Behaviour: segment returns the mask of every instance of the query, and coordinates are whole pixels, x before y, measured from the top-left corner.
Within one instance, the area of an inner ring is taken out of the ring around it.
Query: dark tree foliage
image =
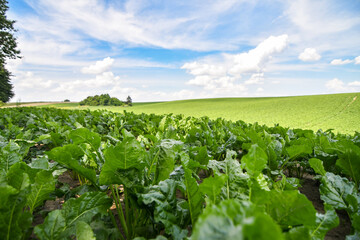
[[[8,102],[14,95],[13,91],[12,90],[12,85],[10,82],[10,77],[11,75],[9,71],[5,69],[3,65],[1,63],[0,68],[0,101],[6,103],[4,102]]]
[[[13,34],[17,31],[15,30],[14,25],[15,21],[8,20],[6,16],[6,12],[8,9],[8,1],[4,0],[0,0],[0,101],[6,102],[10,100],[14,95],[12,89],[13,87],[10,82],[11,73],[5,68],[6,59],[12,59],[19,58],[20,51],[17,49],[17,44],[16,39]]]
[[[127,99],[126,103],[128,106],[132,106],[132,100],[130,96],[128,96]]]
[[[114,97],[110,97],[110,95],[108,94],[100,94],[102,95],[89,96],[85,99],[80,102],[80,105],[97,106],[101,106],[99,105],[106,106],[119,106],[123,105],[123,102],[118,99]]]

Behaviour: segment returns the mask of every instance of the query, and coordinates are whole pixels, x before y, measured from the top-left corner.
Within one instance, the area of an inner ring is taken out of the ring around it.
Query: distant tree
[[[115,106],[119,106],[123,105],[123,102],[118,99],[119,98],[112,97],[110,103],[110,105]]]
[[[111,97],[110,98],[109,94],[102,94],[101,96],[100,94],[99,101],[99,105],[107,106],[110,105]]]
[[[0,62],[0,101],[4,102],[5,103],[9,101],[14,95],[13,91],[12,90],[13,87],[11,83],[10,82],[10,76],[11,76],[10,72],[6,69],[5,70],[4,64],[1,64]]]
[[[70,100],[69,99],[65,99],[64,102],[70,102]]]
[[[14,95],[12,90],[13,86],[10,82],[11,73],[5,68],[6,59],[13,59],[20,58],[20,52],[17,48],[17,44],[16,39],[13,34],[16,32],[14,25],[15,21],[8,20],[6,16],[6,12],[8,9],[8,1],[4,0],[0,0],[0,100],[4,102],[8,102]]]
[[[130,96],[128,96],[126,102],[126,103],[128,106],[132,106],[132,100]]]
[[[123,102],[118,99],[114,97],[110,97],[110,95],[108,94],[100,94],[102,95],[89,96],[85,99],[80,102],[80,105],[97,106],[101,105],[104,106],[119,106],[123,105]]]
[[[21,99],[19,97],[16,102],[16,107],[20,107],[21,105]]]

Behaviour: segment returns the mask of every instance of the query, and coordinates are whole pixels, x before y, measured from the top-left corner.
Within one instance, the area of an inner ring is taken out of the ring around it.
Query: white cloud
[[[250,78],[246,81],[245,82],[246,85],[257,84],[264,84],[264,73],[254,73],[256,74],[252,74]]]
[[[276,37],[272,36],[268,38],[262,42],[255,48],[246,53],[244,53],[233,55],[227,55],[228,59],[231,61],[232,65],[228,72],[233,75],[238,75],[244,73],[251,73],[256,72],[261,70],[264,66],[271,58],[273,54],[282,52],[287,46],[288,42],[288,35],[284,34]]]
[[[102,61],[98,61],[93,65],[91,65],[87,67],[82,68],[81,72],[87,74],[100,74],[105,72],[109,70],[113,64],[114,63],[114,59],[107,57],[108,58],[104,58]]]
[[[278,84],[282,83],[278,80],[274,80],[270,82],[273,84]]]
[[[43,96],[49,93],[52,89],[58,85],[54,80],[47,79],[37,73],[30,71],[15,71],[12,81],[14,87],[14,91],[15,95],[12,100],[13,102],[15,99],[23,101],[47,101],[52,98],[43,99]]]
[[[359,56],[354,59],[355,63],[356,64],[360,64],[360,56]]]
[[[208,63],[202,63],[198,62],[194,61],[196,62],[185,63],[181,68],[183,69],[187,69],[189,74],[202,76],[206,75],[217,76],[221,76],[225,75],[227,70],[225,66]]]
[[[56,3],[52,1],[44,0],[37,1],[28,1],[28,4],[42,16],[41,18],[32,18],[22,21],[30,26],[25,27],[30,31],[39,31],[39,29],[53,35],[60,36],[64,33],[68,33],[77,36],[85,35],[85,36],[115,44],[126,44],[132,46],[153,46],[171,49],[177,48],[198,50],[221,49],[234,49],[236,45],[227,43],[219,43],[206,37],[217,25],[217,16],[221,16],[232,10],[235,5],[245,4],[235,0],[224,1],[220,0],[213,1],[206,4],[189,1],[175,2],[177,1],[170,1],[165,4],[162,0],[159,3],[134,0],[125,1],[125,3],[111,2],[93,0],[83,1],[62,0]],[[25,19],[22,15],[18,19]]]
[[[344,60],[340,59],[335,59],[333,60],[332,60],[330,64],[333,65],[343,65],[348,64],[353,62],[353,61],[348,59]]]
[[[283,31],[286,31],[292,39],[291,45],[300,52],[307,46],[311,46],[317,49],[318,52],[322,53],[323,57],[340,55],[344,56],[353,54],[354,49],[358,49],[360,33],[358,29],[360,22],[360,18],[359,11],[353,7],[353,3],[333,0],[319,0],[315,1],[309,0],[293,0],[289,1],[282,1],[284,9],[284,15],[281,17],[288,22],[282,22]]]
[[[347,83],[344,82],[336,78],[333,79],[327,82],[325,86],[330,90],[334,92],[350,92],[359,91],[360,89],[360,81],[355,81]]]
[[[257,88],[256,92],[259,93],[263,92],[264,90],[264,89],[260,87],[261,88]]]
[[[10,59],[7,61],[6,62],[6,69],[12,73],[15,73],[13,72],[17,71],[18,67],[22,64],[23,64],[23,59],[22,59],[16,58],[18,59]]]
[[[317,52],[315,48],[306,48],[298,57],[300,60],[305,61],[316,61],[320,60],[321,57]]]
[[[57,92],[73,92],[80,91],[78,92],[85,91],[91,91],[95,93],[102,93],[102,91],[110,89],[120,84],[120,78],[119,76],[115,76],[112,72],[104,72],[100,74],[95,76],[95,78],[89,79],[81,79],[59,83],[59,87],[58,87],[52,91]]]
[[[330,90],[338,91],[343,92],[341,91],[346,91],[347,89],[343,81],[340,80],[336,78],[335,78],[331,80],[326,83],[325,86]]]
[[[356,17],[352,14],[346,14],[338,9],[341,5],[336,3],[336,1],[322,0],[318,1],[306,0],[294,0],[288,2],[289,5],[287,11],[286,9],[286,14],[294,24],[300,28],[304,32],[308,33],[311,37],[323,35],[333,33],[338,33],[350,29],[358,24],[360,19],[358,16]]]
[[[359,87],[360,87],[360,81],[354,81],[347,84],[350,86]]]
[[[41,77],[37,76],[32,72],[28,71],[29,72],[21,72],[14,78],[16,89],[20,89],[24,90],[31,91],[34,89],[48,89],[54,86],[56,82],[49,80],[45,80]]]
[[[262,72],[265,66],[271,59],[274,54],[282,52],[286,48],[288,41],[288,35],[281,35],[276,37],[272,36],[262,42],[255,48],[245,53],[233,54],[223,54],[216,57],[204,58],[202,60],[193,62],[186,63],[180,68],[186,69],[188,73],[194,76],[194,78],[188,81],[187,84],[201,87],[216,96],[229,94],[231,96],[236,96],[245,94],[248,90],[244,85],[258,84],[262,84],[264,80],[264,73]],[[247,75],[251,73],[251,77],[243,83],[239,82],[243,75]]]
[[[26,11],[18,12],[17,8],[9,8],[10,18],[16,20],[16,24],[19,47],[24,57],[19,64],[12,65],[15,76],[24,77],[26,72],[31,71],[35,75],[27,77],[39,86],[47,87],[53,81],[52,88],[63,89],[56,95],[50,90],[41,92],[32,91],[31,82],[22,82],[19,86],[28,90],[27,96],[32,96],[32,100],[39,100],[41,95],[51,99],[58,96],[63,100],[65,94],[78,97],[98,93],[103,90],[124,94],[128,91],[137,95],[139,99],[147,99],[151,102],[151,90],[164,100],[168,100],[185,95],[186,91],[172,91],[166,88],[182,89],[185,74],[170,70],[178,67],[180,61],[186,63],[181,67],[194,77],[186,83],[195,87],[193,97],[213,97],[225,95],[244,96],[264,83],[273,83],[270,81],[281,79],[281,87],[272,86],[275,94],[280,94],[298,91],[301,83],[293,79],[315,71],[324,73],[323,77],[331,79],[328,72],[329,63],[303,64],[294,61],[305,48],[309,46],[316,50],[315,54],[307,53],[307,60],[316,59],[320,52],[324,59],[333,59],[340,56],[351,56],[358,47],[360,18],[355,9],[348,9],[348,5],[335,0],[298,0],[288,1],[214,0],[205,4],[201,1],[146,1],[142,0],[108,1],[91,0],[75,1],[21,0],[28,5]],[[166,49],[179,49],[172,56],[179,53],[180,58],[169,58],[151,55]],[[227,51],[228,53],[200,59],[194,61],[191,57],[205,54],[198,51]],[[143,80],[155,71],[162,76],[168,75],[167,80],[161,79],[157,85]],[[279,35],[284,33],[288,35],[269,38],[252,50],[237,54],[233,52],[253,46],[272,34]],[[291,47],[280,58],[270,59],[274,54],[282,52],[289,43]],[[317,87],[303,91],[321,92],[324,85],[320,82]],[[149,69],[143,71],[142,67],[153,68],[169,68],[164,72]],[[122,71],[121,79],[110,71],[115,68]],[[347,80],[350,73],[345,71],[337,75],[341,80],[345,73]],[[113,60],[112,64],[106,67],[105,56]],[[149,85],[148,89],[136,90],[145,84]],[[271,86],[266,85],[266,95],[271,91]],[[356,64],[360,64],[360,56],[353,60]],[[93,76],[83,76],[79,72],[93,74]],[[127,85],[120,84],[125,75]],[[343,83],[344,88],[350,88],[351,84]],[[262,11],[265,6],[273,11]],[[143,48],[152,50],[138,53]],[[358,73],[349,67],[347,70]],[[143,94],[150,97],[141,97]]]

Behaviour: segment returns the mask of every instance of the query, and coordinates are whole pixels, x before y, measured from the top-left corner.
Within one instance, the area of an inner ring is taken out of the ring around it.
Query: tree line
[[[100,94],[102,95],[89,96],[85,99],[81,101],[80,100],[80,105],[95,106],[124,106],[122,105],[132,106],[132,100],[130,96],[128,96],[126,101],[122,101],[115,97],[110,97],[110,95],[108,94]]]
[[[8,2],[5,0],[0,0],[0,102],[7,102],[14,96],[13,87],[10,81],[11,76],[11,72],[8,71],[5,67],[7,59],[13,59],[20,58],[20,52],[17,48],[17,44],[16,39],[14,36],[15,31],[14,25],[15,21],[7,19],[6,13],[8,9]]]

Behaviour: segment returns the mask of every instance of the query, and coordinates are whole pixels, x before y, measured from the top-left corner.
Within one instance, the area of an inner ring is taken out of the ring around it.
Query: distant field
[[[149,113],[162,114],[171,113],[197,117],[206,116],[214,119],[219,117],[234,121],[238,120],[242,120],[249,123],[257,122],[271,126],[277,123],[285,127],[319,130],[335,129],[335,132],[348,133],[354,133],[354,131],[360,131],[360,93],[348,93],[346,94],[318,95],[310,96],[285,97],[263,98],[230,98],[210,99],[188,100],[154,103],[135,103],[133,107],[80,107],[75,103],[55,104],[49,105],[56,107],[69,107],[78,109],[87,108],[92,110],[101,109],[107,109],[114,112],[131,111],[138,113]]]

